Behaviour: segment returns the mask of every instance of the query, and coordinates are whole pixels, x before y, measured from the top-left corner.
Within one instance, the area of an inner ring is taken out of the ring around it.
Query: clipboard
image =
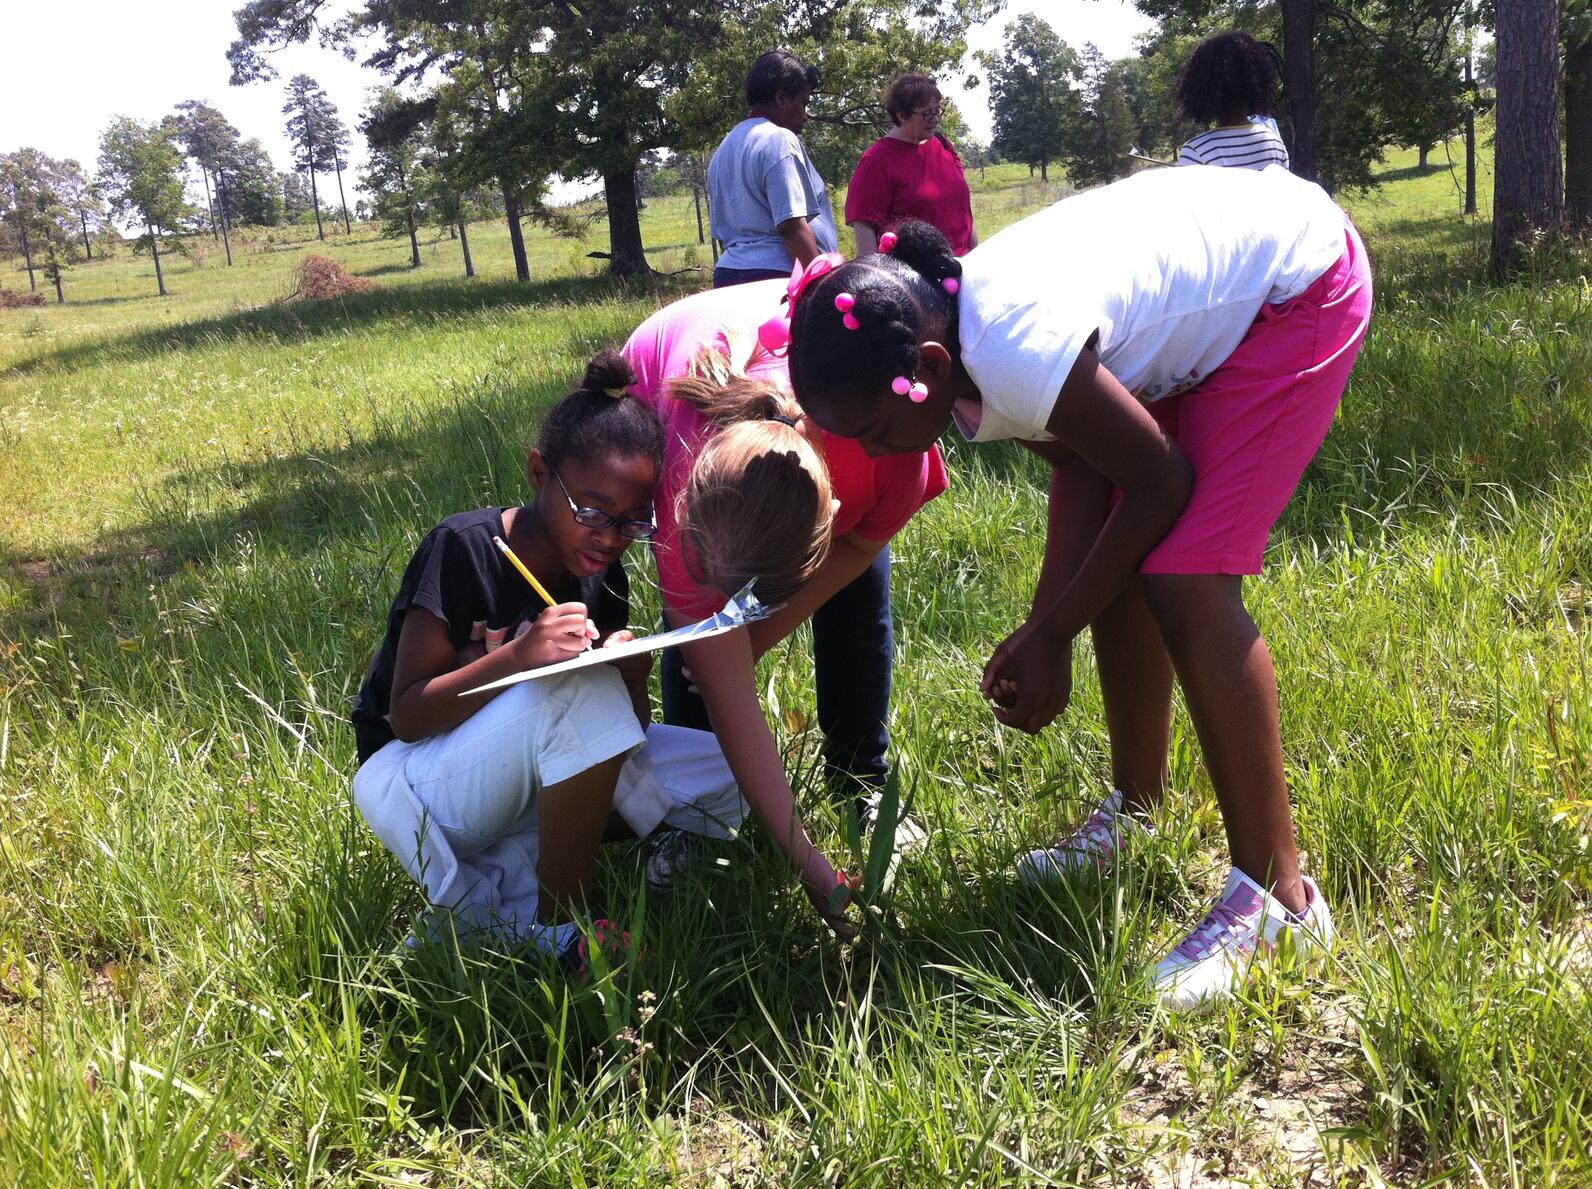
[[[457,696],[463,697],[528,681],[562,674],[703,639],[723,635],[768,617],[778,608],[764,603],[752,592],[753,583],[749,582],[727,602],[722,610],[709,618],[665,632],[642,637],[610,647],[593,649],[569,660],[520,672],[463,692]]]

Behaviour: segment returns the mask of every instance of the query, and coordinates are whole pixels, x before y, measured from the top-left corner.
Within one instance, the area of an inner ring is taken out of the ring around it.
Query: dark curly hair
[[[942,284],[948,278],[959,278],[963,269],[944,234],[926,222],[910,219],[896,228],[898,242],[891,252],[864,256],[823,277],[803,295],[792,319],[789,370],[792,391],[805,410],[822,420],[824,412],[869,393],[883,397],[895,376],[914,377],[919,359],[918,343],[932,338],[957,352],[957,300]],[[856,331],[845,328],[834,298],[847,291],[856,299],[850,313],[860,325]]]
[[[1175,95],[1181,109],[1190,120],[1202,123],[1214,123],[1225,114],[1241,108],[1246,115],[1273,115],[1281,79],[1281,58],[1275,47],[1242,31],[1232,30],[1209,37],[1199,43],[1182,67],[1175,84]]]
[[[598,353],[588,364],[580,386],[560,400],[547,414],[541,426],[537,447],[550,466],[555,468],[568,458],[592,459],[606,456],[651,458],[661,470],[663,458],[664,432],[657,414],[643,402],[625,392],[637,379],[629,364],[617,350],[608,349]]]

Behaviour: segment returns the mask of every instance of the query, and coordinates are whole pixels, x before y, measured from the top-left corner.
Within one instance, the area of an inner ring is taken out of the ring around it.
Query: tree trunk
[[[695,210],[699,245],[706,244],[706,239],[704,228],[701,191],[697,184],[693,180],[692,187]]]
[[[1567,48],[1564,73],[1565,205],[1566,220],[1573,228],[1583,228],[1592,223],[1592,40],[1581,40]]]
[[[334,164],[336,171],[340,202],[345,228],[345,234],[351,235],[351,226],[341,176],[341,169],[340,160],[334,149]]]
[[[87,231],[86,218],[86,213],[81,207],[79,211],[81,231],[84,244],[86,260],[92,261],[92,257],[91,240]]]
[[[165,288],[159,254],[158,243],[158,237],[151,221],[146,218],[146,226],[148,230],[151,242],[151,249],[157,277],[157,287],[160,296],[168,296]]]
[[[466,278],[472,278],[476,275],[470,250],[467,231],[467,224],[461,220],[458,225],[458,234],[462,250]]]
[[[450,223],[448,228],[449,232],[450,241],[456,241],[458,238],[458,224]]]
[[[216,206],[212,198],[208,170],[201,162],[201,172],[207,199],[207,204],[212,230],[212,236],[213,242],[219,238],[217,231]]]
[[[505,210],[505,215],[509,230],[517,281],[528,282],[531,277],[521,224],[522,215],[519,200],[506,183],[502,187]]]
[[[57,295],[58,304],[64,304],[64,297],[62,285],[62,270],[59,258],[53,261],[52,277]]]
[[[1429,158],[1431,146],[1427,145],[1420,145],[1418,148],[1418,169],[1423,171],[1428,168]]]
[[[1048,182],[1048,158],[1042,158],[1041,163],[1041,182]],[[1032,176],[1032,168],[1030,165],[1030,172]]]
[[[604,173],[604,191],[610,226],[610,247],[609,274],[618,278],[650,274],[650,268],[645,257],[637,208],[637,189],[634,166]]]
[[[406,218],[411,246],[411,267],[417,269],[421,267],[421,260],[416,231],[416,227],[412,206],[406,212]]]
[[[312,190],[312,206],[314,211],[316,223],[320,240],[325,241],[325,235],[318,200],[318,194],[314,169],[311,165],[309,172]]]
[[[1492,263],[1495,273],[1506,273],[1519,263],[1521,241],[1535,229],[1550,229],[1562,223],[1564,194],[1558,111],[1558,0],[1496,0],[1497,85]]]
[[[225,249],[227,264],[230,268],[233,264],[233,258],[230,246],[229,224],[227,207],[224,195],[224,175],[218,171],[216,179],[217,191],[217,204],[220,210],[222,238]]]
[[[26,210],[20,196],[20,188],[13,184],[13,197],[16,210],[21,245],[23,252],[30,285],[30,291],[36,291],[36,285],[30,247],[27,235],[27,221]]]
[[[1291,172],[1314,182],[1318,176],[1316,133],[1316,102],[1313,73],[1313,38],[1315,18],[1315,0],[1281,0],[1283,23],[1283,98],[1289,122],[1288,148]]]
[[[1476,182],[1475,90],[1472,85],[1473,79],[1470,51],[1468,48],[1464,65],[1464,78],[1467,85],[1467,107],[1465,123],[1465,185],[1463,214],[1473,214],[1477,213]]]

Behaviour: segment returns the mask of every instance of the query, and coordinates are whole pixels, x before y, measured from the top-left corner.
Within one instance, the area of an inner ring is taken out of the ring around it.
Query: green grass
[[[869,945],[842,949],[824,934],[759,831],[719,848],[665,903],[647,901],[634,848],[604,854],[606,910],[644,938],[645,956],[617,979],[579,987],[520,956],[400,947],[418,895],[348,804],[353,742],[342,719],[413,541],[442,514],[523,494],[523,445],[589,354],[693,279],[624,289],[596,276],[585,245],[533,233],[533,284],[514,286],[500,229],[471,229],[481,279],[463,282],[454,243],[433,242],[412,274],[404,242],[338,237],[330,252],[389,289],[325,306],[277,305],[303,242],[170,265],[171,299],[154,297],[150,262],[126,256],[71,273],[68,307],[0,312],[0,1182],[11,1184],[676,1184],[1381,1183],[1592,1185],[1592,795],[1587,631],[1592,609],[1592,306],[1578,257],[1559,250],[1508,287],[1482,281],[1487,224],[1462,220],[1448,173],[1413,169],[1413,154],[1392,159],[1386,189],[1350,203],[1378,266],[1379,312],[1337,425],[1286,515],[1251,598],[1284,680],[1285,743],[1303,848],[1338,912],[1343,944],[1326,966],[1271,972],[1233,1006],[1201,1020],[1169,1020],[1150,1009],[1139,970],[1202,909],[1225,872],[1220,822],[1189,724],[1176,721],[1172,796],[1155,835],[1117,872],[1037,894],[1013,883],[1013,856],[1075,822],[1105,772],[1102,711],[1086,653],[1072,710],[1037,740],[1001,731],[976,698],[977,667],[1025,607],[1040,552],[1041,476],[1017,450],[949,447],[954,489],[911,524],[895,546],[899,659],[894,727],[904,779],[933,842],[904,864]],[[843,832],[816,792],[806,644],[798,639],[765,664],[771,711],[826,845]],[[974,198],[985,235],[1048,197],[1021,169],[992,170]],[[695,237],[689,199],[661,199],[643,217],[660,268],[686,267]]]

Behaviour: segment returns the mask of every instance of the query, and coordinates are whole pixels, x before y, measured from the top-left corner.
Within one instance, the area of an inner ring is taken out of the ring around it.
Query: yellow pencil
[[[555,600],[501,537],[494,535],[493,542],[500,551],[524,577],[531,586],[549,607],[556,606]]]

